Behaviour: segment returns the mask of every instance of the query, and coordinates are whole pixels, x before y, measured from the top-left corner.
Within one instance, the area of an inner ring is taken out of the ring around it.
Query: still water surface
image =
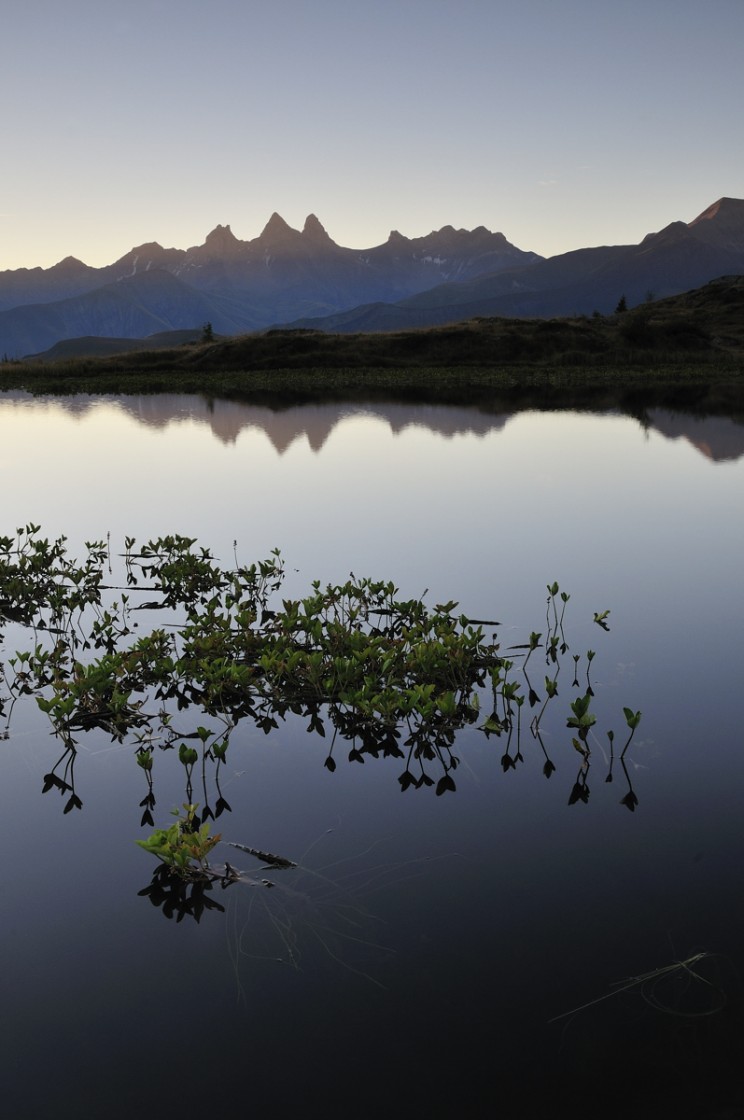
[[[504,773],[501,744],[472,728],[462,732],[456,794],[399,788],[397,760],[340,761],[334,774],[322,767],[328,745],[289,721],[269,736],[242,726],[232,741],[223,792],[233,811],[219,821],[224,837],[297,859],[299,874],[270,892],[231,887],[200,923],[169,921],[141,895],[154,868],[137,845],[143,788],[131,751],[94,734],[84,741],[75,769],[84,810],[65,815],[56,795],[39,796],[56,745],[34,711],[17,709],[3,750],[0,807],[6,837],[2,942],[2,1086],[11,1115],[132,1115],[135,1110],[209,1107],[228,1117],[245,1114],[363,1117],[404,1110],[457,1116],[658,1115],[675,1097],[675,1115],[707,1116],[744,1103],[739,1077],[744,914],[740,884],[744,758],[741,728],[744,507],[744,430],[731,422],[652,414],[645,425],[619,415],[540,413],[495,416],[468,409],[340,406],[271,410],[186,397],[42,400],[7,393],[0,401],[1,534],[33,521],[49,536],[66,533],[72,549],[111,533],[112,548],[171,532],[197,537],[227,563],[258,561],[278,546],[287,562],[287,596],[354,573],[395,580],[403,595],[457,601],[470,616],[499,619],[503,646],[544,630],[548,581],[570,593],[565,632],[572,651],[597,650],[592,682],[600,717],[586,801],[568,805],[580,761],[559,718],[545,740],[557,770],[546,781],[540,749],[526,733],[523,764]],[[644,713],[626,760],[638,806],[629,812],[623,773],[606,783],[606,727],[621,737],[624,705]],[[712,954],[695,967],[713,987],[677,970],[550,1023],[553,1018],[614,991],[613,986],[701,952]],[[184,799],[181,776],[165,757],[158,773],[158,821]],[[609,634],[593,624],[593,613],[608,609]],[[566,665],[564,706],[576,694]]]

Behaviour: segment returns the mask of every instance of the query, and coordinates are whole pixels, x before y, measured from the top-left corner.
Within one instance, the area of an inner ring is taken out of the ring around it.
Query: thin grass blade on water
[[[570,1017],[629,990],[638,989],[645,1002],[655,1009],[664,1013],[690,1018],[706,1017],[717,1013],[727,1004],[727,997],[723,991],[692,967],[701,961],[715,958],[712,953],[700,952],[686,959],[619,982],[615,990],[552,1018],[548,1022],[553,1023]],[[683,994],[687,996],[691,991],[695,1002],[702,1000],[700,1008],[684,1009],[671,1003],[671,991],[666,998],[662,990],[665,983],[680,980],[685,981]]]
[[[237,849],[253,856],[273,869],[278,870],[296,868],[298,864],[286,858],[271,853],[265,852],[237,842],[225,841],[231,846]]]

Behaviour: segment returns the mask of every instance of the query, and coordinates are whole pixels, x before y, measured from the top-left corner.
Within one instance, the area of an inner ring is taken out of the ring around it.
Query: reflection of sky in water
[[[302,595],[313,580],[342,581],[349,572],[395,580],[406,596],[429,590],[430,602],[455,598],[471,616],[500,619],[502,643],[523,639],[526,628],[544,630],[545,584],[556,579],[572,596],[568,616],[578,642],[596,646],[602,636],[591,622],[593,611],[610,608],[616,668],[602,670],[624,695],[631,679],[636,705],[652,712],[663,695],[664,722],[703,736],[727,678],[738,679],[737,637],[744,618],[739,572],[744,532],[744,459],[714,463],[685,438],[670,439],[625,417],[569,413],[530,413],[494,417],[465,409],[327,406],[281,412],[218,401],[210,408],[198,398],[145,398],[102,403],[76,397],[74,415],[55,402],[0,403],[4,532],[33,520],[48,534],[67,533],[72,545],[110,533],[115,549],[129,533],[141,540],[170,531],[196,536],[229,562],[235,539],[241,562],[260,559],[279,546],[288,566],[285,594]],[[692,439],[708,445],[719,430],[690,420]],[[659,416],[659,425],[678,437],[679,418]],[[732,425],[725,431],[729,443],[741,430]],[[648,717],[645,736],[658,740]]]
[[[34,520],[49,533],[66,532],[72,541],[129,533],[141,539],[164,532],[182,532],[208,542],[223,556],[229,556],[236,538],[241,560],[258,559],[279,546],[290,569],[300,569],[297,592],[313,578],[340,580],[350,571],[394,578],[409,595],[430,587],[433,596],[458,597],[469,611],[504,611],[525,592],[538,593],[548,579],[616,604],[619,590],[651,611],[671,595],[686,603],[725,583],[742,536],[741,501],[744,461],[713,464],[687,441],[671,441],[624,417],[528,413],[494,420],[472,412],[473,429],[446,436],[421,425],[448,414],[431,407],[406,427],[403,407],[391,419],[332,407],[310,410],[310,428],[323,429],[321,452],[312,452],[297,409],[278,414],[253,409],[259,425],[273,424],[274,431],[244,426],[252,411],[245,406],[216,402],[211,422],[233,433],[230,442],[216,438],[205,422],[188,417],[152,427],[156,398],[139,398],[151,424],[140,423],[113,403],[98,404],[75,418],[54,403],[0,404],[5,529]],[[462,430],[467,422],[467,410],[457,410]]]
[[[197,398],[174,399],[185,419],[171,420],[172,407],[158,410],[158,397],[137,400],[145,424],[113,403],[90,405],[75,418],[56,404],[3,405],[1,415],[5,532],[33,520],[48,534],[66,533],[72,544],[112,533],[114,548],[129,533],[140,540],[170,531],[197,537],[229,560],[236,539],[240,561],[251,562],[279,546],[288,566],[286,594],[303,594],[313,579],[340,581],[349,573],[394,579],[407,596],[428,590],[432,602],[456,598],[470,615],[541,629],[540,610],[546,582],[556,580],[571,594],[574,624],[609,606],[618,636],[628,638],[617,659],[634,664],[642,680],[660,645],[693,640],[699,657],[717,664],[743,617],[738,571],[744,535],[744,460],[714,464],[685,440],[671,441],[625,417],[559,413],[490,417],[461,410],[397,408],[378,414],[333,406],[280,413],[217,401],[211,415]],[[233,437],[219,439],[205,421]],[[311,451],[306,430],[323,449]]]
[[[741,514],[744,460],[714,464],[686,441],[671,441],[625,417],[559,413],[490,417],[457,409],[456,434],[445,436],[447,409],[397,410],[389,417],[330,406],[275,414],[217,401],[212,414],[194,397],[180,403],[182,420],[157,413],[158,397],[134,399],[148,423],[141,423],[114,403],[94,404],[75,418],[56,403],[0,403],[4,530],[35,520],[49,534],[66,532],[72,543],[111,534],[114,543],[126,533],[142,538],[166,532],[181,532],[211,544],[222,557],[230,557],[235,539],[241,561],[257,559],[279,546],[290,570],[301,569],[291,591],[301,591],[313,578],[340,580],[350,571],[395,579],[408,595],[430,587],[432,596],[458,597],[469,612],[510,612],[524,594],[535,596],[549,579],[607,604],[643,605],[642,617],[667,616],[671,602],[687,610],[726,587],[744,532]],[[311,451],[304,429],[322,433],[320,453]],[[218,439],[204,420],[233,433],[231,442]]]
[[[261,558],[278,545],[288,564],[287,593],[301,594],[313,579],[342,580],[349,571],[395,579],[407,595],[429,588],[431,602],[455,597],[470,614],[501,619],[503,645],[545,628],[545,584],[555,579],[570,595],[566,626],[573,651],[597,650],[593,679],[599,728],[622,734],[622,705],[645,713],[628,761],[641,803],[633,816],[617,804],[625,790],[620,773],[606,786],[601,745],[594,746],[590,802],[568,809],[565,802],[578,765],[558,726],[547,744],[559,767],[548,783],[531,739],[524,768],[501,774],[499,743],[466,732],[454,798],[398,792],[398,765],[341,763],[332,778],[321,764],[327,747],[288,726],[267,739],[253,727],[240,728],[224,791],[233,808],[225,834],[293,854],[321,837],[313,868],[368,851],[369,864],[401,865],[402,886],[362,897],[381,916],[397,954],[370,965],[389,990],[383,994],[343,967],[330,983],[327,956],[309,925],[302,944],[312,964],[299,982],[246,956],[239,972],[251,998],[240,1011],[221,924],[175,930],[135,897],[149,873],[134,842],[144,784],[131,759],[90,736],[78,765],[84,813],[63,818],[55,796],[37,796],[50,751],[45,737],[30,744],[21,712],[6,750],[1,809],[7,833],[22,835],[30,798],[38,819],[24,842],[23,864],[7,886],[10,912],[31,914],[3,931],[5,959],[34,959],[8,980],[4,997],[15,1026],[9,1057],[30,1079],[32,1050],[63,1080],[78,1064],[76,1039],[87,1039],[85,1090],[101,1099],[116,1049],[113,1085],[137,1059],[137,1042],[155,1046],[177,1016],[199,1012],[226,1026],[203,1056],[223,1073],[255,1054],[250,1090],[269,1103],[290,1092],[281,1073],[263,1080],[267,1045],[289,1047],[303,1093],[322,1099],[329,1086],[313,1084],[314,1071],[340,1053],[351,1083],[371,1074],[346,1037],[350,1013],[373,1038],[400,1024],[410,1048],[389,1061],[403,1078],[409,1055],[436,1098],[439,1069],[431,1028],[451,1047],[455,1088],[480,1085],[473,1061],[491,1070],[500,1046],[510,1063],[548,1062],[557,1044],[544,1020],[606,991],[608,983],[701,948],[731,952],[743,943],[744,917],[728,876],[743,858],[739,801],[744,772],[740,727],[744,459],[713,463],[665,418],[667,436],[619,416],[532,413],[492,418],[465,410],[293,410],[277,415],[216,401],[212,417],[196,399],[178,401],[180,420],[143,397],[140,420],[109,402],[72,416],[56,404],[0,404],[0,460],[4,493],[2,534],[31,520],[77,544],[84,539],[179,532],[198,537],[229,561],[234,538],[242,561]],[[593,1044],[594,1018],[570,1027],[558,1064]],[[181,800],[180,779],[159,758],[159,811]],[[319,890],[308,901],[335,938],[334,898]],[[426,856],[441,857],[429,870],[408,883],[403,867]],[[591,621],[593,612],[610,608],[610,632],[604,635]],[[119,1088],[122,1115],[131,1114],[136,1090]],[[570,700],[570,660],[559,685],[562,704]],[[482,1001],[499,1010],[484,1027],[476,1012]],[[355,968],[364,952],[331,944]],[[30,897],[28,868],[45,868]],[[48,922],[58,936],[54,958],[48,956]],[[709,433],[691,427],[696,442],[710,445]],[[139,996],[131,978],[139,973],[148,991]],[[128,945],[148,948],[132,965]],[[36,1010],[56,993],[41,1025]],[[545,667],[537,660],[534,675],[541,692]],[[105,880],[113,861],[118,879]]]
[[[242,562],[260,559],[277,546],[288,564],[287,595],[303,594],[312,579],[342,581],[348,572],[395,580],[407,596],[428,588],[431,600],[458,599],[468,614],[540,628],[533,616],[548,581],[556,580],[573,595],[574,618],[610,606],[616,628],[634,638],[623,660],[643,664],[643,644],[659,642],[661,632],[695,636],[696,649],[709,660],[743,620],[737,571],[744,540],[744,459],[714,464],[686,440],[671,441],[625,417],[570,413],[523,413],[507,419],[464,410],[388,408],[375,412],[328,406],[278,413],[217,401],[211,413],[198,398],[170,398],[160,411],[157,397],[133,399],[146,423],[112,403],[81,402],[76,419],[56,403],[0,403],[4,533],[33,520],[48,534],[66,533],[73,544],[111,534],[114,549],[127,533],[141,540],[166,532],[182,532],[212,546],[220,558],[231,559],[234,539]],[[175,400],[184,419],[172,420]],[[310,450],[307,431],[322,450]]]

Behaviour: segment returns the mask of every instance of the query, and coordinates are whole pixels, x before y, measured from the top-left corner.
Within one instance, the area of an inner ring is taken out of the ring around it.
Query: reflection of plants
[[[573,715],[567,719],[567,726],[578,730],[579,737],[585,744],[589,730],[596,722],[596,717],[589,709],[591,697],[588,691],[583,698],[578,698],[570,704]]]
[[[141,803],[143,825],[153,826],[155,759],[161,751],[175,750],[184,769],[186,802],[194,803],[194,785],[200,782],[204,821],[230,809],[220,791],[219,776],[234,728],[246,718],[267,735],[290,715],[305,721],[308,732],[331,741],[324,764],[331,773],[337,766],[339,740],[348,743],[348,760],[360,764],[373,757],[402,759],[401,790],[433,787],[437,795],[454,791],[459,757],[453,752],[457,732],[478,720],[485,689],[490,686],[492,707],[479,729],[487,736],[503,737],[502,768],[511,771],[522,761],[521,714],[525,699],[536,712],[529,726],[544,755],[546,777],[556,770],[545,746],[543,722],[548,705],[555,706],[562,657],[568,649],[563,624],[569,595],[550,583],[545,636],[533,630],[527,642],[502,655],[490,622],[467,618],[453,601],[428,606],[422,599],[403,600],[393,583],[352,577],[340,586],[314,583],[305,598],[277,600],[285,576],[279,552],[258,564],[225,568],[191,538],[167,535],[140,546],[127,536],[123,558],[125,588],[103,582],[111,568],[108,543],[88,542],[88,557],[79,565],[68,556],[64,537],[52,543],[39,539],[33,524],[0,541],[0,612],[34,629],[34,647],[10,658],[7,685],[13,701],[32,695],[66,750],[47,781],[69,795],[66,807],[81,807],[68,779],[79,733],[102,730],[118,742],[131,740],[148,788]],[[585,695],[572,701],[568,724],[587,749],[595,717],[588,669],[595,652],[587,651]],[[542,701],[527,675],[527,664],[542,645],[547,670]],[[133,620],[139,611],[169,611],[164,623],[141,633]],[[579,657],[574,655],[574,686],[578,685]],[[594,618],[606,630],[607,610]],[[627,710],[635,721],[624,754],[641,714]]]
[[[392,951],[380,942],[381,923],[364,901],[384,884],[398,883],[432,868],[429,859],[384,863],[376,854],[371,868],[367,859],[369,848],[358,855],[348,852],[315,869],[304,862],[312,850],[330,834],[326,831],[296,860],[234,841],[221,842],[250,858],[248,868],[220,861],[182,870],[160,861],[149,883],[138,893],[169,918],[180,922],[187,917],[199,922],[206,911],[225,912],[226,906],[218,899],[223,891],[230,889],[230,914],[226,929],[229,949],[239,988],[242,993],[241,960],[260,958],[299,970],[305,965],[305,953],[315,953],[311,961],[315,970],[325,962],[334,968],[340,967],[377,986],[383,986],[374,974],[377,964]]]
[[[584,756],[580,773],[568,803],[573,805],[577,800],[588,801],[589,792],[587,784],[591,753],[587,743],[587,734],[595,721],[588,709],[589,694],[572,705],[574,717],[568,721],[568,726],[579,727],[579,739],[572,739],[575,749]],[[625,720],[631,732],[620,755],[620,763],[629,789],[620,802],[633,813],[638,803],[638,798],[633,788],[624,758],[626,752],[641,718],[641,711],[635,712],[628,708],[624,708]],[[608,730],[607,735],[610,746],[609,768],[605,781],[610,784],[613,780],[614,752],[614,731]]]
[[[40,695],[35,696],[40,709],[49,715],[55,726],[68,732],[99,727],[111,734],[112,738],[121,742],[130,730],[147,722],[147,717],[140,714],[140,703],[129,703],[133,690],[122,686],[121,682],[126,681],[126,669],[115,653],[107,653],[98,661],[86,665],[75,660],[71,673],[65,676],[56,674],[52,696],[48,699]],[[37,649],[35,656],[41,663],[41,671],[44,675],[46,661]]]
[[[595,656],[595,651],[591,650],[588,650],[586,655],[587,659],[586,677],[587,685],[587,691],[588,695],[592,696],[594,695],[589,676],[589,669],[592,661]]]
[[[55,788],[60,795],[66,797],[64,812],[66,814],[74,808],[82,809],[82,801],[75,791],[74,767],[76,756],[74,746],[67,744],[66,749],[51,771],[44,775],[43,794]],[[57,773],[61,767],[62,773]]]
[[[216,564],[207,550],[194,550],[191,538],[165,537],[134,551],[135,541],[127,537],[126,576],[130,594],[144,580],[143,590],[157,595],[140,606],[148,608],[174,608],[182,617],[170,631],[160,628],[128,645],[120,639],[129,632],[130,599],[96,614],[94,635],[68,626],[65,642],[57,642],[54,658],[39,649],[17,666],[15,688],[33,692],[59,736],[100,727],[120,741],[131,730],[150,753],[137,752],[149,784],[143,821],[151,815],[152,745],[176,746],[186,773],[189,800],[194,770],[201,756],[203,776],[207,758],[223,762],[231,730],[240,719],[249,717],[267,734],[290,712],[309,718],[309,730],[324,736],[326,719],[352,744],[350,759],[358,761],[379,751],[405,757],[398,743],[401,725],[407,728],[411,762],[420,763],[424,780],[423,762],[439,761],[443,771],[437,792],[455,788],[450,772],[457,764],[450,751],[456,729],[476,717],[478,689],[489,666],[499,664],[498,647],[485,639],[482,626],[454,613],[454,601],[428,609],[421,600],[398,600],[394,584],[351,578],[345,585],[322,588],[315,582],[310,596],[271,610],[268,600],[283,582],[283,566],[278,553],[259,565],[227,571]],[[176,729],[175,712],[194,706],[222,722],[225,734],[207,747],[212,733],[198,728],[201,751],[185,742],[194,734]],[[81,644],[106,651],[83,662],[75,654]],[[69,563],[59,572],[62,583],[77,583],[78,571]],[[217,812],[228,804],[219,798]]]
[[[225,907],[210,896],[214,886],[214,880],[205,874],[186,877],[173,874],[172,869],[161,863],[153,875],[150,883],[137,893],[141,896],[147,897],[153,906],[162,910],[165,917],[171,920],[175,915],[177,923],[187,916],[191,917],[198,923],[205,910],[225,911]]]
[[[621,761],[624,756],[640,722],[641,716],[640,711],[634,713],[630,708],[626,707],[623,709],[627,725],[630,729],[630,734],[621,753]]]
[[[85,542],[89,557],[82,564],[74,566],[74,576],[67,579],[66,537],[61,537],[54,542],[38,537],[40,526],[29,524],[23,528],[17,528],[15,537],[0,537],[0,622],[6,620],[53,630],[90,604],[98,602],[104,561],[108,548],[104,542]]]

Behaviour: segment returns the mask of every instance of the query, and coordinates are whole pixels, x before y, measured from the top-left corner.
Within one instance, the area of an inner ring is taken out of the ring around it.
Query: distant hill
[[[127,338],[96,336],[86,336],[60,341],[43,353],[28,356],[26,360],[30,362],[39,361],[50,362],[67,361],[83,358],[101,358],[139,351],[157,352],[203,341],[204,329],[200,328],[161,332],[150,335],[144,338]]]
[[[185,347],[180,343],[202,337],[202,331],[155,335],[154,339],[126,340],[121,353],[100,362],[100,369],[137,369],[141,368],[236,371],[379,367],[383,368],[517,365],[550,363],[611,365],[632,362],[646,364],[688,357],[693,360],[744,361],[744,276],[727,276],[677,296],[645,303],[624,313],[546,319],[485,316],[441,327],[382,332],[327,332],[306,328],[282,328],[216,339],[212,343]],[[105,355],[116,340],[72,339],[34,357],[38,363],[73,357],[93,359]],[[166,349],[168,337],[179,340],[177,348]]]
[[[159,332],[180,328],[195,329],[196,325],[218,320],[224,333],[235,333],[241,330],[239,319],[232,319],[220,302],[196,291],[164,270],[153,270],[127,277],[116,283],[109,283],[90,292],[53,303],[31,304],[0,313],[0,343],[3,355],[28,354],[46,350],[63,340],[85,336],[100,336],[138,339]]]

